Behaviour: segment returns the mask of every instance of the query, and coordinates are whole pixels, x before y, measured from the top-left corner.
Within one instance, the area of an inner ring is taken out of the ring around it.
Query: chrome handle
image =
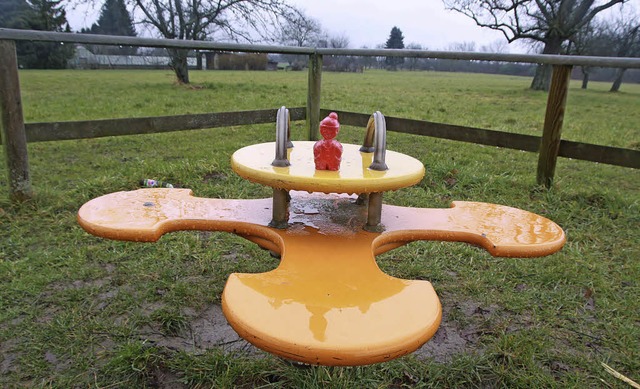
[[[277,111],[276,124],[276,155],[274,160],[271,165],[278,167],[284,167],[291,166],[287,156],[287,148],[293,146],[289,139],[290,135],[290,119],[289,110],[283,106]]]
[[[369,167],[370,169],[380,171],[388,170],[388,167],[385,162],[386,152],[386,123],[384,115],[377,110],[372,116],[374,125],[375,135],[375,144],[373,161]],[[369,133],[369,129],[367,129],[367,136]]]

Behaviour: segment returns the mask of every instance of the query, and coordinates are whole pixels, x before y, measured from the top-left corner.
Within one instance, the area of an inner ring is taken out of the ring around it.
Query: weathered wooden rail
[[[640,58],[623,58],[458,52],[374,49],[336,49],[236,44],[201,41],[190,41],[19,30],[0,29],[0,128],[7,161],[11,199],[20,201],[32,197],[26,142],[49,141],[165,132],[274,122],[275,110],[214,113],[158,117],[62,122],[24,123],[15,46],[16,40],[30,40],[55,42],[235,51],[240,52],[281,53],[309,55],[307,107],[290,109],[292,120],[307,120],[309,141],[318,139],[318,126],[321,115],[327,114],[320,107],[322,64],[324,55],[383,56],[493,61],[548,64],[553,66],[553,76],[547,102],[547,108],[541,137],[424,121],[387,117],[388,130],[392,131],[481,144],[539,153],[537,172],[537,182],[548,187],[552,184],[558,156],[633,168],[640,168],[640,151],[613,147],[566,141],[561,139],[561,133],[571,70],[573,66],[586,66],[640,68]],[[344,125],[366,126],[369,114],[337,111]]]

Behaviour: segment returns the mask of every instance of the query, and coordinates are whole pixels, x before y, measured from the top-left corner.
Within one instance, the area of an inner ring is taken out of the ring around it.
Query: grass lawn
[[[137,387],[391,387],[629,387],[603,369],[602,362],[639,383],[640,379],[640,171],[560,158],[553,188],[548,191],[535,185],[537,154],[389,132],[387,147],[413,156],[424,162],[427,174],[419,185],[384,195],[386,203],[424,207],[448,207],[452,199],[499,203],[528,210],[555,220],[568,233],[567,245],[557,254],[535,259],[493,258],[482,249],[458,243],[416,242],[377,257],[382,270],[402,278],[430,280],[441,298],[444,312],[443,325],[432,341],[414,354],[387,363],[355,368],[300,367],[258,351],[228,333],[212,333],[221,320],[220,296],[229,272],[264,272],[277,266],[277,260],[244,239],[222,233],[186,232],[168,234],[152,244],[109,241],[89,235],[76,224],[77,208],[92,198],[115,191],[136,189],[141,178],[154,178],[192,189],[197,197],[250,198],[270,197],[271,190],[240,179],[230,168],[229,159],[234,150],[249,144],[275,140],[274,124],[169,133],[28,144],[35,200],[19,205],[9,203],[4,148],[0,154],[0,387]],[[306,106],[306,72],[191,72],[192,86],[176,85],[169,71],[21,71],[25,119],[29,122],[148,116]],[[363,74],[323,73],[322,108],[406,117],[534,135],[541,135],[547,94],[528,90],[528,78],[453,73],[368,71]],[[640,148],[640,85],[623,85],[621,93],[607,93],[609,85],[594,82],[584,91],[575,80],[570,86],[563,139],[635,149]],[[365,129],[344,127],[338,138],[342,143],[360,143]],[[293,123],[293,140],[304,140],[304,122]]]

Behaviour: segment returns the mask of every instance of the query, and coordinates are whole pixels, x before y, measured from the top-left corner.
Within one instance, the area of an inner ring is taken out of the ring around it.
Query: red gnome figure
[[[320,132],[324,139],[320,140],[315,143],[313,148],[314,152],[314,156],[315,168],[318,170],[326,170],[335,171],[339,170],[343,148],[339,141],[334,139],[338,134],[340,125],[338,121],[338,115],[334,112],[332,112],[320,122]]]

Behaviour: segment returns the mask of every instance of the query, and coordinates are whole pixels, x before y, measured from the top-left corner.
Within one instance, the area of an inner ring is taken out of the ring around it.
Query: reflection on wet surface
[[[293,310],[304,316],[308,316],[309,328],[315,339],[323,341],[326,337],[326,314],[332,311],[342,312],[352,310],[351,315],[366,315],[372,305],[390,299],[402,291],[410,281],[390,277],[382,273],[377,266],[371,250],[371,244],[376,235],[364,232],[342,234],[339,230],[334,234],[315,228],[306,226],[282,233],[285,248],[280,266],[271,272],[259,274],[237,274],[238,280],[252,292],[263,297],[276,312],[286,304],[288,311]]]

